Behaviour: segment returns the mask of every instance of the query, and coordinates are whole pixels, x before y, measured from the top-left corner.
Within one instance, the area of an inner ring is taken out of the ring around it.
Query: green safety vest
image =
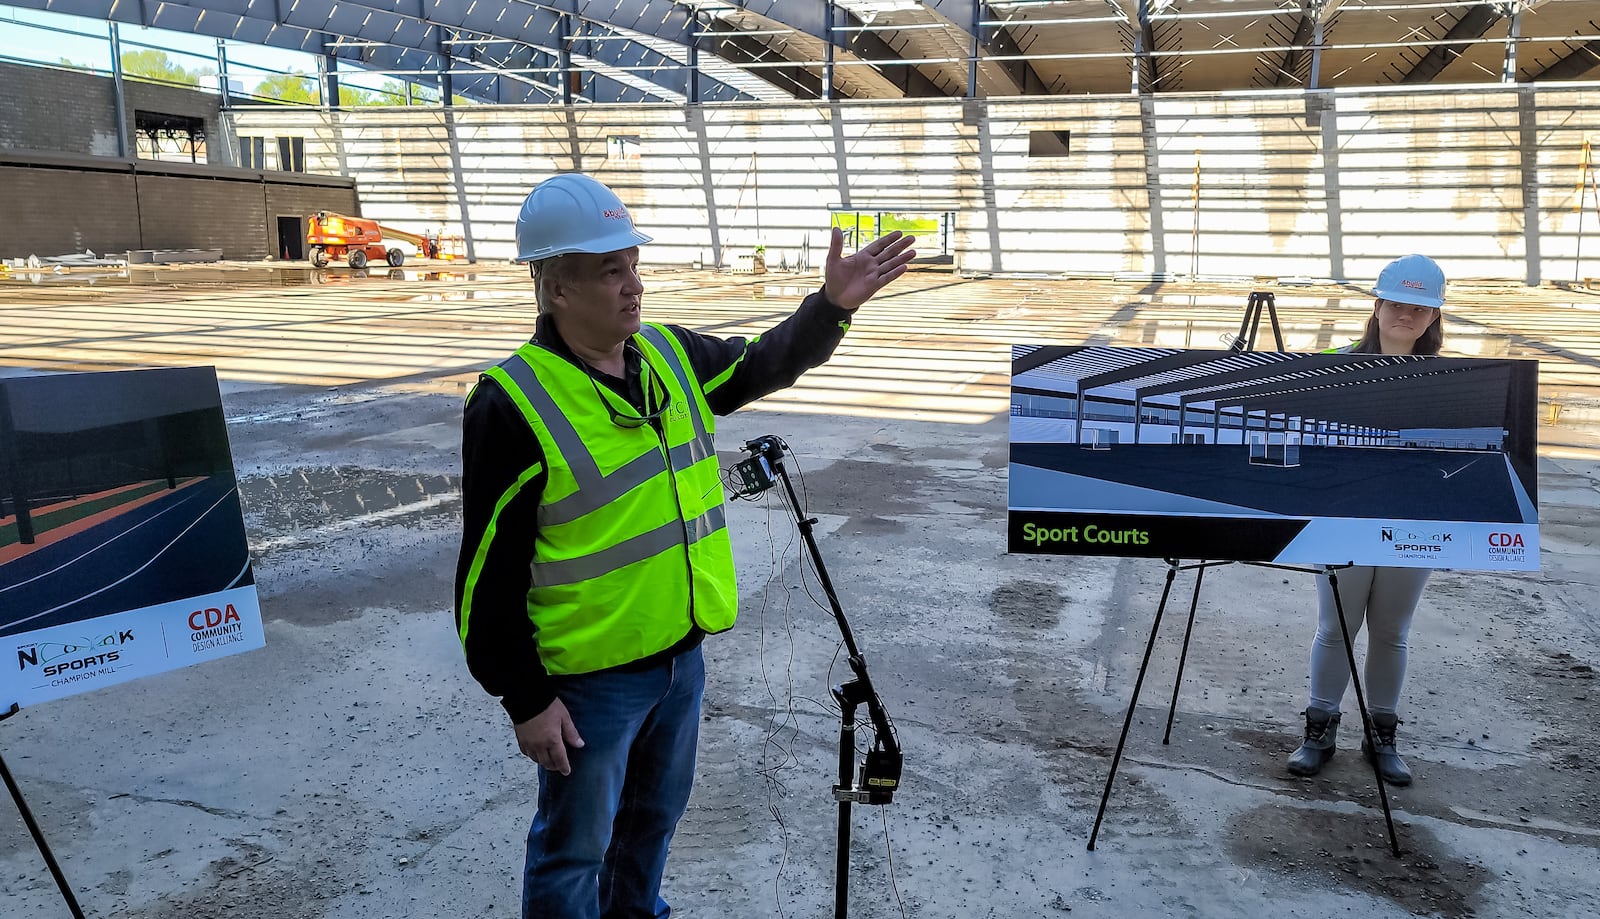
[[[714,418],[678,340],[664,327],[648,323],[631,339],[643,356],[649,390],[663,384],[670,402],[660,418],[660,433],[651,423],[628,429],[615,424],[603,398],[633,414],[633,406],[570,361],[530,341],[488,373],[516,403],[539,441],[545,458],[547,479],[537,511],[538,528],[527,607],[543,665],[550,674],[586,673],[636,661],[669,648],[687,636],[694,625],[711,634],[732,628],[737,613],[737,587],[719,467],[713,442]]]

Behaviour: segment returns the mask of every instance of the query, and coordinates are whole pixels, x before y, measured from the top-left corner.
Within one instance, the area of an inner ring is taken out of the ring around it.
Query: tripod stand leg
[[[1364,739],[1371,749],[1376,750],[1377,745],[1354,655],[1352,640],[1345,617],[1335,571],[1330,568],[1326,572],[1343,635],[1352,682],[1354,686],[1363,723]],[[1375,781],[1377,785],[1393,854],[1397,857],[1401,855],[1386,791],[1385,783],[1378,765],[1378,757],[1372,756],[1372,764]]]
[[[1253,340],[1253,329],[1258,316],[1259,305],[1256,297],[1253,292],[1248,300],[1244,318],[1241,327],[1232,347],[1235,350],[1251,351]]]
[[[848,908],[848,888],[850,864],[851,817],[851,802],[847,799],[841,799],[838,804],[838,833],[836,858],[835,907],[835,919],[846,919]],[[840,757],[839,762],[839,788],[848,789],[853,782],[855,708],[836,695],[841,703]]]
[[[1144,681],[1154,644],[1156,640],[1164,611],[1178,568],[1177,560],[1168,560],[1168,569],[1162,594],[1124,721],[1087,847],[1088,851],[1093,851],[1098,832],[1102,822],[1111,790]]]
[[[12,796],[22,817],[47,865],[74,919],[84,919],[84,914],[51,851],[3,758],[0,756],[0,775]]]
[[[1174,686],[1165,733],[1162,741],[1164,745],[1170,744],[1170,734],[1174,720],[1177,701],[1196,613],[1197,604],[1206,567],[1203,565],[1197,569],[1195,583]]]
[[[851,816],[851,802],[840,802],[838,820],[838,846],[836,857],[835,919],[845,919],[848,912],[848,891],[850,856]]]
[[[1267,296],[1267,308],[1278,351],[1282,352],[1286,350],[1284,338],[1275,305],[1275,296],[1269,292]]]

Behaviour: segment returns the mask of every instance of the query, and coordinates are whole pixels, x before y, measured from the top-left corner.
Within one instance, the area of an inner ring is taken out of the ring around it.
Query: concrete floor
[[[1158,561],[1007,556],[1004,549],[1008,344],[1047,341],[1220,348],[1237,329],[1247,289],[1032,279],[974,280],[918,271],[865,310],[833,362],[794,388],[723,422],[720,444],[729,462],[746,437],[778,433],[794,448],[826,563],[905,749],[905,783],[891,806],[855,810],[852,916],[1592,916],[1600,914],[1600,806],[1596,511],[1600,504],[1600,294],[1578,291],[1456,287],[1445,335],[1448,353],[1532,356],[1541,360],[1541,573],[1437,572],[1418,613],[1401,731],[1418,783],[1390,794],[1405,855],[1390,856],[1375,790],[1352,731],[1322,777],[1295,780],[1280,765],[1296,741],[1315,600],[1308,576],[1234,565],[1207,574],[1170,746],[1160,743],[1182,635],[1181,617],[1164,626],[1096,852],[1084,850],[1166,569]],[[0,726],[3,752],[90,916],[357,919],[513,915],[535,783],[499,708],[465,673],[449,610],[459,519],[459,401],[477,371],[514,349],[533,325],[525,278],[508,267],[373,275],[213,265],[90,278],[51,275],[0,282],[0,372],[214,364],[219,368],[268,630],[266,649],[29,709]],[[837,718],[824,703],[845,667],[786,509],[740,502],[730,507],[746,603],[739,628],[706,644],[710,668],[697,790],[668,862],[667,896],[683,917],[822,916],[833,902]],[[724,335],[759,331],[790,311],[816,279],[662,271],[648,276],[647,315]],[[1276,289],[1291,351],[1354,338],[1371,301],[1352,289]],[[9,917],[68,915],[21,823],[0,804],[0,912]]]

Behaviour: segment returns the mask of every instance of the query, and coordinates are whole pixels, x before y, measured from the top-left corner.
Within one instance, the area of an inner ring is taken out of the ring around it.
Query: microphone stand
[[[744,448],[751,456],[732,467],[736,497],[751,497],[781,482],[788,497],[788,503],[835,617],[854,679],[832,687],[831,694],[840,706],[839,777],[831,792],[839,806],[835,888],[835,919],[846,919],[848,911],[848,889],[852,803],[887,805],[898,787],[902,769],[902,754],[895,731],[871,682],[867,668],[825,566],[813,533],[818,518],[805,516],[782,458],[787,446],[779,437],[768,435],[747,442]],[[866,753],[857,775],[855,767],[856,710],[864,703],[875,735],[874,747]]]

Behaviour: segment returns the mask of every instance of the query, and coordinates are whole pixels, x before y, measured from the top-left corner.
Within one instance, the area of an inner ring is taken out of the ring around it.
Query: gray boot
[[[1305,739],[1299,748],[1288,759],[1287,768],[1290,773],[1301,776],[1312,776],[1317,774],[1335,753],[1337,728],[1340,720],[1340,713],[1326,711],[1309,706],[1305,712]]]
[[[1372,713],[1372,734],[1377,745],[1375,754],[1367,739],[1363,737],[1362,752],[1370,762],[1375,756],[1379,773],[1384,781],[1394,786],[1409,786],[1412,781],[1412,774],[1396,751],[1396,732],[1399,721],[1395,714]]]

